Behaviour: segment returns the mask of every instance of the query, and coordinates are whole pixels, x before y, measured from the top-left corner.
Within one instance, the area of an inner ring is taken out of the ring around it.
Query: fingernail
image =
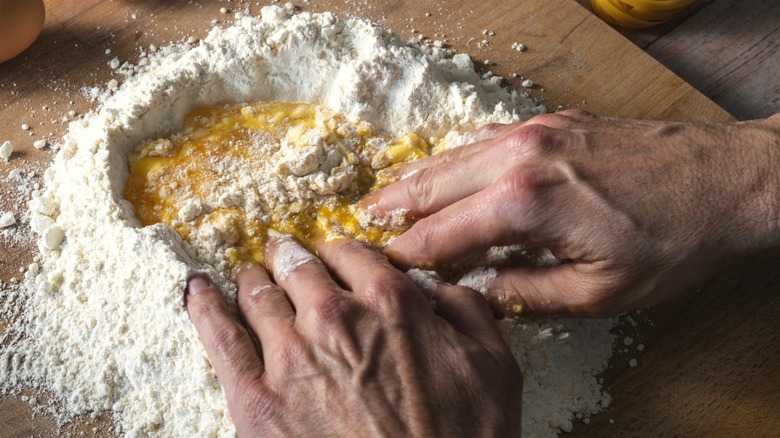
[[[376,203],[380,195],[381,191],[374,191],[366,194],[361,197],[358,203],[361,207],[366,207],[371,206]]]
[[[200,274],[198,274],[189,279],[186,291],[187,295],[193,296],[196,295],[205,289],[210,287],[211,283],[208,278]]]

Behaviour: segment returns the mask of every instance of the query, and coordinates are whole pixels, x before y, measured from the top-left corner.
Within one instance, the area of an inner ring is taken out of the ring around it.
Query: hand
[[[230,412],[240,436],[506,436],[519,434],[522,376],[512,353],[504,342],[484,298],[474,290],[442,284],[436,289],[437,314],[410,279],[395,269],[379,253],[364,244],[344,238],[320,245],[318,249],[328,267],[288,237],[271,241],[266,259],[270,261],[274,280],[258,265],[243,265],[237,277],[239,310],[247,329],[232,317],[219,291],[206,278],[197,276],[190,280],[186,298],[187,309],[225,391]],[[259,353],[254,345],[252,335],[259,341]]]
[[[548,248],[563,263],[553,267],[519,267],[501,270],[487,289],[494,312],[510,315],[516,309],[531,313],[564,313],[613,314],[657,303],[711,276],[733,257],[777,245],[780,183],[780,116],[757,122],[703,125],[605,118],[574,110],[536,117],[523,124],[487,126],[475,132],[476,142],[393,170],[395,177],[404,178],[363,200],[363,209],[380,219],[406,209],[406,218],[417,222],[383,251],[398,267],[431,267],[458,261],[497,245],[526,244]]]

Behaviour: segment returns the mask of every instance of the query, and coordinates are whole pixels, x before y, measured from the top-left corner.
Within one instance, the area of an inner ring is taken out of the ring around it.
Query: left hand
[[[267,254],[274,280],[258,265],[244,265],[237,276],[239,312],[249,328],[245,328],[231,315],[218,289],[201,275],[190,279],[186,300],[187,309],[224,388],[230,412],[240,436],[284,435],[289,436],[499,436],[520,435],[522,376],[514,357],[502,338],[484,298],[473,290],[442,284],[436,289],[437,313],[417,287],[375,250],[357,241],[342,239],[318,245],[324,264],[289,237],[271,241]],[[259,352],[252,340],[251,332],[259,342]]]

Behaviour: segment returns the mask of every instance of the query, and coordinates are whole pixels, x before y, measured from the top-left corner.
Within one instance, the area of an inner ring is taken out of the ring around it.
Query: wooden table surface
[[[620,31],[623,35],[740,120],[746,120],[767,117],[780,111],[780,0],[699,0],[672,20],[660,26],[638,31]],[[579,0],[587,8],[591,0]]]
[[[484,68],[506,77],[515,72],[538,83],[531,93],[551,108],[581,107],[607,115],[698,121],[729,121],[733,117],[640,50],[641,46],[741,118],[759,117],[778,111],[777,59],[776,21],[766,17],[778,13],[778,1],[704,1],[672,24],[656,30],[627,34],[631,42],[590,14],[574,0],[470,1],[463,0],[425,1],[312,0],[299,5],[310,11],[333,11],[342,16],[363,16],[382,23],[408,38],[421,34],[441,40],[478,61],[489,59],[495,64]],[[678,301],[643,313],[642,318],[650,315],[654,325],[643,325],[641,341],[648,347],[641,353],[617,354],[607,374],[614,405],[587,424],[576,424],[575,436],[778,436],[780,401],[780,292],[780,251],[769,251],[735,263],[701,288]],[[214,20],[229,21],[218,9],[250,4],[257,13],[256,3],[192,0],[151,1],[49,0],[47,24],[38,42],[23,55],[0,66],[0,141],[13,140],[18,151],[9,165],[0,163],[0,178],[10,169],[21,167],[40,174],[52,157],[31,147],[33,139],[57,139],[66,127],[61,118],[71,110],[81,114],[94,106],[83,91],[106,83],[113,75],[107,64],[113,59],[136,61],[139,48],[192,36],[203,37]],[[57,436],[52,418],[39,412],[34,418],[30,406],[16,398],[0,397],[0,436]],[[33,244],[0,240],[0,279],[7,281],[31,260]],[[13,196],[14,188],[3,182],[0,210],[22,211],[21,202]],[[105,417],[76,426],[88,435],[105,435],[105,427],[93,434],[92,425],[105,426],[111,418]],[[746,2],[756,7],[751,19],[730,12]],[[510,49],[513,42],[524,42],[530,49],[523,53]],[[735,50],[741,58],[730,66],[728,51]],[[627,367],[629,357],[640,359],[638,368]],[[32,136],[19,128],[23,122],[32,126]],[[712,43],[707,36],[712,29],[721,39]],[[475,42],[490,39],[488,47],[478,48]],[[520,89],[519,79],[509,79],[508,85]],[[495,37],[482,35],[487,28],[495,32]]]

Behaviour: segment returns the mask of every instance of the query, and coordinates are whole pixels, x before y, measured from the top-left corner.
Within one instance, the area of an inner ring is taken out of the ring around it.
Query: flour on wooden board
[[[195,107],[262,100],[319,103],[351,120],[365,122],[393,135],[415,132],[422,137],[453,137],[486,123],[523,121],[544,110],[525,97],[500,88],[500,78],[481,79],[468,56],[407,43],[391,32],[356,18],[342,22],[332,15],[303,13],[291,17],[279,7],[266,7],[259,18],[241,17],[231,28],[216,28],[197,45],[192,40],[151,51],[142,65],[126,68],[131,73],[121,86],[114,81],[99,98],[101,107],[73,124],[59,145],[54,163],[45,173],[46,191],[30,204],[30,226],[38,235],[39,263],[27,270],[20,298],[26,307],[3,336],[0,357],[0,384],[5,392],[17,393],[26,386],[53,393],[62,401],[61,417],[113,410],[120,431],[129,436],[233,436],[234,430],[222,391],[181,300],[187,276],[199,271],[211,276],[232,303],[236,290],[220,269],[198,257],[198,251],[165,225],[140,226],[129,203],[121,197],[127,174],[127,156],[143,142],[179,130],[186,114]],[[526,436],[555,436],[559,430],[570,430],[575,413],[586,416],[599,411],[610,402],[594,376],[604,370],[611,355],[613,320],[558,319],[529,322],[501,321],[502,329],[525,374],[523,430]]]

